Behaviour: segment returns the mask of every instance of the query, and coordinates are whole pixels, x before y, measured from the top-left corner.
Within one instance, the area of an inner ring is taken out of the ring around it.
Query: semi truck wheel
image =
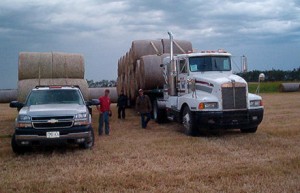
[[[182,118],[184,129],[185,127],[185,134],[189,136],[195,136],[196,134],[196,127],[194,117],[193,117],[191,112],[188,106],[185,106],[183,110]]]
[[[257,127],[253,127],[251,128],[242,128],[240,129],[242,133],[255,133],[257,131]]]
[[[156,99],[153,103],[153,116],[154,120],[158,123],[162,123],[166,121],[166,110],[161,108],[160,107],[157,100]]]

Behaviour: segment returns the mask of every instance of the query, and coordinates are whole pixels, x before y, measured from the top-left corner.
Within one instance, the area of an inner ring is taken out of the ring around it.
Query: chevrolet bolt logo
[[[58,122],[59,121],[55,119],[51,119],[46,122],[53,124]]]

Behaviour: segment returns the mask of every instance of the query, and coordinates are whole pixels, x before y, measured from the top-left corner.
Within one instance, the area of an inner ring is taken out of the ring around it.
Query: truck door
[[[177,61],[178,77],[178,82],[177,86],[178,90],[178,96],[181,96],[187,94],[188,92],[187,75],[188,77],[187,63],[185,59],[181,59]]]

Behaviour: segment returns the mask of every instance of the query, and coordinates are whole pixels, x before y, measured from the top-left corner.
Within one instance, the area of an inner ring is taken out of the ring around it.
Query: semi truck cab
[[[262,102],[262,98],[257,95],[249,93],[247,83],[243,78],[233,74],[231,66],[231,54],[223,50],[215,51],[203,51],[196,53],[181,54],[164,58],[163,66],[166,83],[164,86],[164,98],[157,101],[154,110],[164,108],[166,112],[166,116],[171,120],[176,120],[183,123],[186,135],[193,135],[199,132],[204,132],[215,129],[234,129],[238,128],[243,132],[247,132],[251,133],[256,132],[258,125],[262,122],[264,109]],[[161,112],[155,113],[153,115],[162,114]]]

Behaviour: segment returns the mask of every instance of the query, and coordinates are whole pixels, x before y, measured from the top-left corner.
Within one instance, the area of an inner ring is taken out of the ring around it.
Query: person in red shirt
[[[103,134],[103,125],[105,122],[105,134],[108,135],[109,135],[110,130],[109,125],[109,116],[111,116],[111,112],[110,107],[111,102],[109,96],[109,89],[106,89],[105,92],[104,96],[99,97],[100,106],[97,106],[97,108],[99,112],[99,121],[98,134],[101,135]]]

